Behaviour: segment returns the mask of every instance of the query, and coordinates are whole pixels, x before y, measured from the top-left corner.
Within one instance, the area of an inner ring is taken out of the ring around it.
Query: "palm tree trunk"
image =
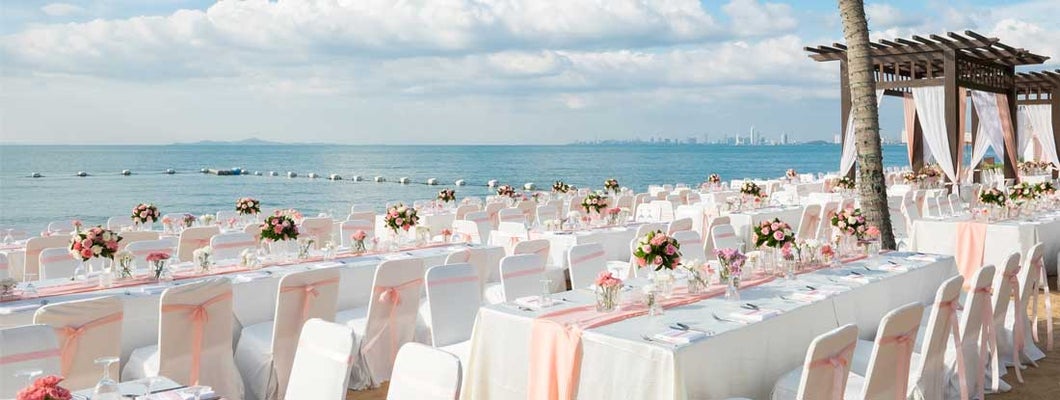
[[[860,185],[859,190],[861,209],[866,218],[868,224],[877,226],[882,234],[882,247],[886,249],[895,249],[895,241],[887,205],[886,186],[883,170],[874,71],[871,59],[868,25],[862,0],[837,0],[842,21],[845,41],[847,45],[847,66],[851,99]]]

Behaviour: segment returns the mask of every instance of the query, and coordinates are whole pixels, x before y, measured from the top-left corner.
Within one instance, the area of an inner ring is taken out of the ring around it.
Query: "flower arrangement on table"
[[[790,168],[786,170],[785,175],[787,179],[792,180],[797,180],[799,176],[798,177],[798,173],[795,169],[791,168]]]
[[[608,312],[614,310],[618,303],[619,293],[624,281],[616,277],[615,278],[610,271],[600,271],[595,281],[597,298],[597,311],[602,312]]]
[[[303,215],[300,211],[290,208],[285,210],[281,211],[282,214],[287,216],[292,219],[295,223],[300,224],[304,219]]]
[[[682,263],[681,267],[687,274],[687,283],[686,288],[689,294],[694,294],[701,293],[709,284],[709,268],[697,259],[695,259]]]
[[[205,246],[194,250],[192,254],[192,258],[194,262],[198,268],[199,272],[203,273],[208,272],[212,264],[212,246]]]
[[[606,196],[598,193],[590,193],[581,201],[581,208],[587,213],[594,213],[601,214],[601,210],[607,207],[608,205]]]
[[[912,171],[907,171],[902,174],[902,179],[905,184],[914,185],[921,183],[926,176],[923,176]]]
[[[762,221],[758,226],[753,227],[755,243],[755,247],[768,247],[778,249],[786,246],[790,246],[794,241],[795,237],[791,227],[788,223],[782,221],[775,217],[772,221],[766,220]]]
[[[118,243],[123,239],[120,235],[108,229],[97,226],[80,232],[76,232],[72,234],[69,251],[73,258],[83,261],[87,261],[93,258],[106,258],[113,259],[114,255],[118,250]]]
[[[605,212],[607,219],[609,225],[617,225],[619,222],[620,216],[623,210],[619,207],[610,207]]]
[[[498,196],[509,198],[513,198],[517,195],[513,187],[509,185],[501,185],[497,187],[496,192]]]
[[[365,253],[367,250],[365,243],[367,237],[367,233],[363,230],[358,230],[351,234],[350,238],[352,242],[351,245],[351,250],[356,254]]]
[[[1053,163],[1046,161],[1026,161],[1017,163],[1017,169],[1024,175],[1043,175],[1048,173],[1053,167]]]
[[[923,177],[919,181],[927,183],[929,187],[935,187],[941,182],[941,178],[943,173],[941,167],[934,164],[924,166],[919,170],[919,175]]]
[[[117,265],[120,278],[127,278],[132,277],[133,263],[135,258],[133,254],[125,249],[116,253],[114,259]]]
[[[833,189],[848,190],[852,190],[856,189],[856,180],[853,178],[847,176],[843,176],[835,182]]]
[[[203,215],[199,217],[199,220],[203,222],[201,223],[205,226],[212,226],[216,218],[214,214],[203,214]]]
[[[1056,188],[1051,182],[1047,181],[1044,181],[1034,184],[1034,188],[1036,192],[1040,195],[1052,195],[1056,193]]]
[[[737,249],[733,248],[714,249],[713,252],[721,267],[718,272],[719,274],[719,279],[727,284],[726,298],[738,298],[738,294],[737,290],[740,284],[740,280],[742,273],[742,268],[747,259],[747,257]]]
[[[610,179],[605,180],[603,185],[605,193],[612,193],[616,195],[621,191],[620,186],[617,180],[613,178],[608,178]]]
[[[408,207],[400,203],[391,207],[384,216],[384,220],[386,227],[392,230],[396,233],[400,230],[407,231],[418,224],[419,219],[416,208]]]
[[[661,231],[650,231],[642,238],[638,242],[633,255],[640,268],[650,267],[657,271],[665,269],[672,270],[681,263],[680,245],[677,240],[667,235]]]
[[[260,225],[260,236],[262,240],[267,240],[272,242],[298,239],[299,231],[297,225],[292,217],[283,212],[277,211],[274,215],[267,217],[264,222]]]
[[[22,389],[16,395],[16,400],[70,400],[74,397],[71,392],[65,388],[58,385],[64,378],[60,376],[53,375],[49,375],[37,379],[29,386]]]
[[[712,185],[720,185],[721,181],[721,179],[720,175],[716,173],[713,173],[708,176],[707,182]]]
[[[72,223],[75,232],[79,232],[81,231],[83,227],[83,223],[82,221],[78,219],[74,219],[71,223]]]
[[[451,203],[456,201],[455,193],[454,189],[447,188],[439,191],[437,197],[438,200],[445,204]]]
[[[158,208],[152,204],[142,203],[133,208],[131,218],[134,224],[149,224],[154,222],[161,217]]]
[[[197,219],[195,215],[187,213],[183,215],[182,220],[184,227],[190,227],[194,224]]]
[[[557,193],[566,194],[571,190],[571,186],[562,181],[556,181],[552,186],[552,192]]]
[[[847,236],[854,236],[860,239],[864,238],[867,227],[864,216],[859,208],[847,208],[836,211],[831,217],[830,224],[840,233]]]
[[[1005,207],[1007,200],[1006,195],[1000,190],[996,188],[988,188],[982,190],[979,195],[979,199],[980,203],[990,206]]]
[[[1009,198],[1017,203],[1022,203],[1031,201],[1037,199],[1039,194],[1035,185],[1024,182],[1009,187]]]
[[[311,250],[316,242],[312,237],[307,238],[302,238],[298,239],[298,246],[297,259],[307,259],[310,255]]]
[[[740,188],[740,192],[743,198],[742,202],[751,202],[757,207],[766,196],[766,195],[757,184],[751,181],[744,181]]]
[[[151,264],[153,271],[154,279],[159,280],[165,276],[167,262],[171,257],[168,252],[158,251],[160,252],[152,252],[147,255],[146,261]]]
[[[240,215],[255,215],[260,213],[260,201],[250,197],[244,197],[237,200],[236,204],[235,209]]]

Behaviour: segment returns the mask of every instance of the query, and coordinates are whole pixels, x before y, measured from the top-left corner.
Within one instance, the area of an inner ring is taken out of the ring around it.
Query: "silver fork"
[[[712,313],[714,319],[718,320],[717,321],[733,323],[739,323],[741,322],[731,319],[723,318],[719,316],[715,313]]]
[[[659,340],[651,337],[645,334],[641,334],[642,339],[649,342],[661,344],[666,345],[670,347],[676,347],[676,345],[668,342],[662,341]]]

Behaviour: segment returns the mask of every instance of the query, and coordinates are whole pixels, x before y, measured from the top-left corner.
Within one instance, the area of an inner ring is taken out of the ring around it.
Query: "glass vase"
[[[619,287],[615,286],[616,287],[607,287],[605,288],[597,287],[596,292],[596,312],[604,312],[604,313],[613,311],[617,308]]]
[[[695,274],[690,273],[687,282],[687,294],[698,294],[702,293],[705,289],[705,283],[702,278],[702,277]]]
[[[727,277],[725,296],[725,299],[729,301],[739,301],[740,299],[739,289],[740,279],[738,275],[733,273],[729,273]]]
[[[674,278],[671,270],[664,267],[658,271],[654,271],[651,277],[652,280],[655,284],[661,295],[665,298],[671,297],[673,293],[673,288]]]

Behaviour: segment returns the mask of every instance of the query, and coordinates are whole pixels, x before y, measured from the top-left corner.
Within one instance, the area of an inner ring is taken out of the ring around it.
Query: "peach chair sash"
[[[89,387],[94,385],[98,379],[98,369],[93,364],[96,358],[106,356],[120,356],[120,342],[123,313],[123,301],[113,295],[46,305],[37,310],[34,316],[34,323],[49,325],[56,331],[61,351],[60,369],[69,387]]]
[[[971,310],[968,312],[980,312],[982,320],[980,331],[980,342],[979,351],[980,359],[977,363],[978,368],[976,377],[978,382],[986,377],[986,364],[981,358],[986,354],[991,354],[996,362],[998,355],[996,349],[996,334],[993,327],[993,315],[989,301],[984,301],[978,310]],[[979,294],[983,294],[989,297],[993,290],[989,286],[974,288],[973,293]],[[993,374],[991,387],[993,391],[997,391],[999,387],[999,375],[996,370]],[[984,398],[985,388],[985,384],[977,384],[978,398]],[[992,365],[998,365],[995,361]]]
[[[214,296],[199,304],[164,304],[161,308],[161,312],[187,312],[190,321],[192,325],[193,334],[192,343],[192,354],[190,382],[193,386],[199,384],[199,375],[205,325],[209,318],[208,307],[222,301],[232,299],[232,292],[228,291]]]
[[[326,279],[297,286],[287,286],[282,288],[280,293],[295,292],[304,292],[301,305],[301,320],[304,321],[308,319],[309,313],[314,300],[321,294],[318,290],[318,286],[338,284],[341,279],[337,278]]]
[[[816,359],[808,364],[808,368],[830,368],[832,376],[831,395],[830,399],[835,400],[842,400],[851,359],[857,342],[855,341],[828,356]]]
[[[899,362],[895,363],[897,379],[908,381],[908,377],[910,372],[911,358],[912,348],[915,342],[919,326],[908,331],[897,334],[886,336],[880,339],[879,343],[882,345],[893,345],[897,347],[900,355]],[[906,391],[901,391],[895,390],[895,396],[896,400],[904,400],[906,397]]]
[[[121,322],[123,318],[123,312],[118,312],[98,318],[77,326],[67,326],[56,328],[58,335],[62,337],[61,348],[61,369],[63,374],[66,375],[70,373],[74,357],[77,353],[78,345],[83,334],[90,330],[100,326],[117,322]]]
[[[960,391],[962,400],[969,400],[968,387],[966,373],[966,366],[964,358],[964,353],[961,349],[962,340],[960,335],[957,314],[961,307],[957,298],[938,303],[937,308],[940,312],[946,313],[946,318],[948,318],[954,347],[956,350],[956,365]]]
[[[1038,331],[1038,299],[1039,293],[1044,289],[1045,293],[1044,300],[1045,317],[1047,321],[1046,328],[1046,346],[1048,351],[1053,351],[1053,321],[1050,289],[1043,260],[1039,260],[1036,267],[1039,268],[1039,277],[1037,287],[1031,288],[1033,309],[1032,314],[1032,336],[1035,341],[1040,341]]]
[[[391,353],[393,357],[396,357],[398,349],[398,342],[396,325],[397,325],[396,317],[398,308],[402,301],[402,291],[408,292],[415,288],[416,289],[422,288],[423,282],[423,278],[418,278],[397,285],[389,286],[374,286],[373,293],[377,296],[378,304],[385,304],[388,310],[386,323],[387,329],[380,330],[364,344],[364,348],[368,351],[375,346],[377,342],[384,333],[389,332],[391,340]],[[418,297],[418,290],[416,294]]]

